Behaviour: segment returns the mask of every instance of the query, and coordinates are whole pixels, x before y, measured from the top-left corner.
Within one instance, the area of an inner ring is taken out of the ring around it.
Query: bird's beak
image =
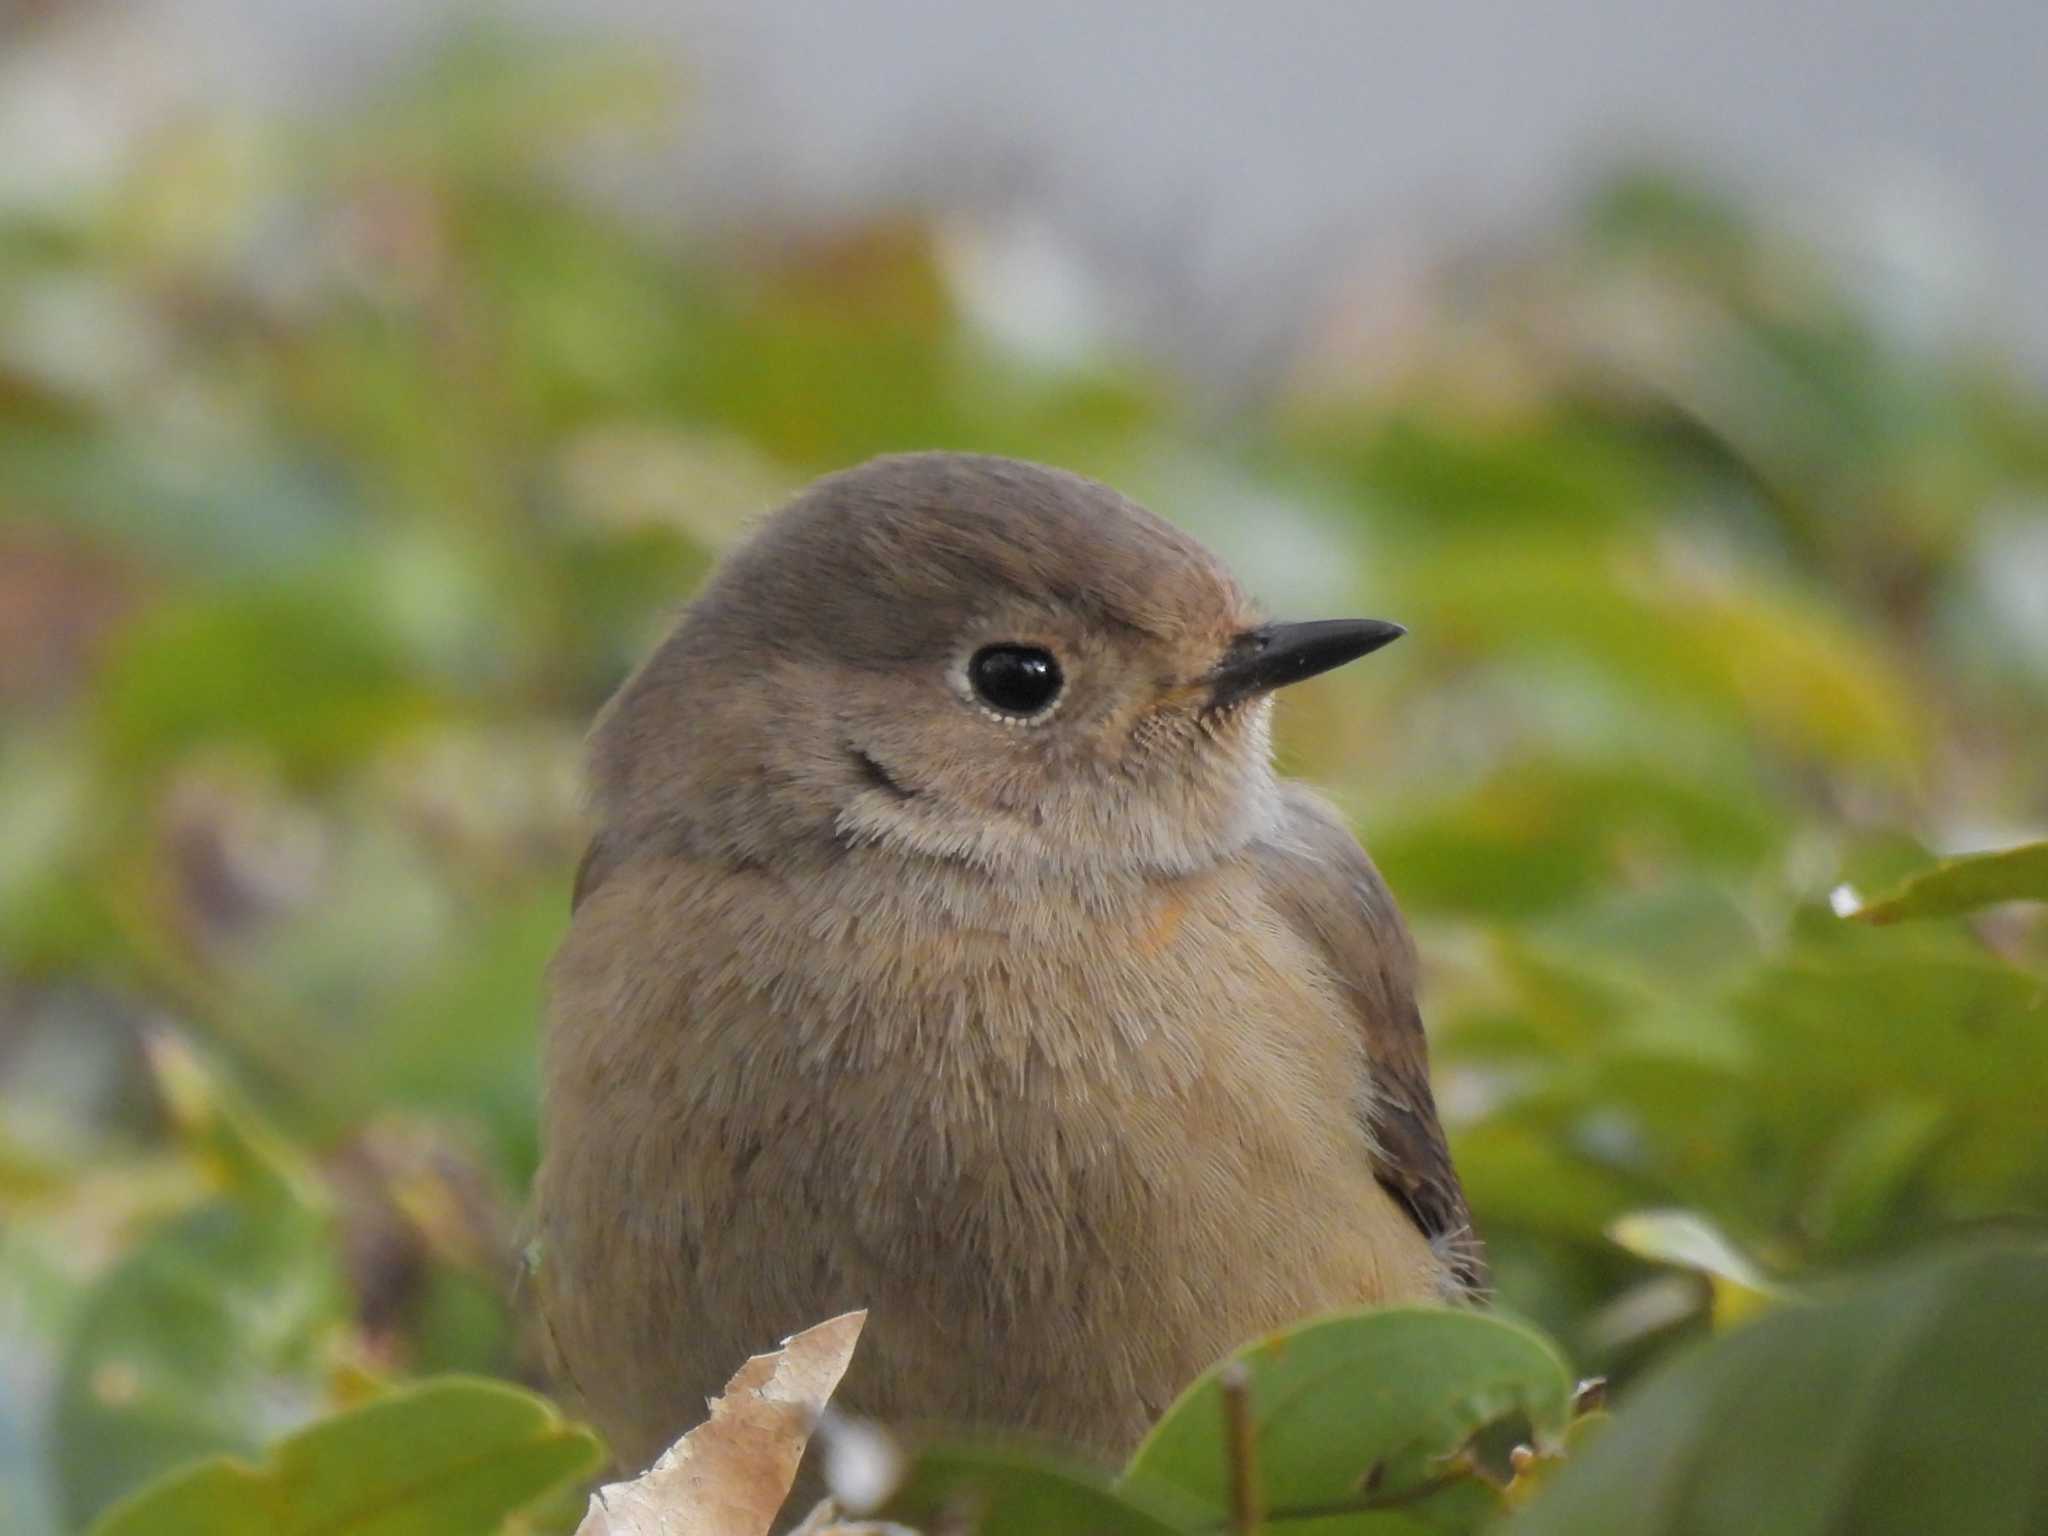
[[[1214,708],[1322,673],[1380,649],[1406,633],[1404,626],[1384,620],[1328,620],[1264,625],[1239,635],[1206,680],[1210,689],[1210,707]]]

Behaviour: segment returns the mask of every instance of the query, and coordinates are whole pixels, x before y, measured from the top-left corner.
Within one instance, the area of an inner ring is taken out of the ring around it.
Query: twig
[[[1469,1467],[1459,1466],[1420,1482],[1385,1494],[1369,1493],[1319,1504],[1288,1506],[1274,1510],[1264,1516],[1265,1524],[1271,1528],[1309,1520],[1322,1520],[1345,1515],[1395,1510],[1421,1502],[1472,1476]]]
[[[1261,1523],[1254,1429],[1251,1414],[1249,1370],[1242,1361],[1233,1360],[1224,1367],[1217,1380],[1222,1394],[1229,1465],[1233,1532],[1238,1536],[1254,1536]]]

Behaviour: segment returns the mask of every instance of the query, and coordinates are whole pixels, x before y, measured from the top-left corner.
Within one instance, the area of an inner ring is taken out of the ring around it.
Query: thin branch
[[[1261,1523],[1254,1428],[1251,1414],[1249,1370],[1242,1361],[1233,1360],[1223,1368],[1218,1379],[1222,1397],[1229,1462],[1232,1521],[1231,1529],[1238,1536],[1254,1536]]]

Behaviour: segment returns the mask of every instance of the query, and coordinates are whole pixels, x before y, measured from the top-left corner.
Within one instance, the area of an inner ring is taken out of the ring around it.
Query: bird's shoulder
[[[1412,939],[1381,873],[1335,809],[1303,785],[1282,784],[1280,812],[1268,834],[1256,842],[1250,852],[1269,906],[1323,958],[1364,1041],[1371,1074],[1376,1176],[1436,1246],[1464,1287],[1477,1290],[1484,1282],[1483,1254],[1472,1229],[1465,1194],[1449,1154],[1430,1083],[1428,1046],[1416,997],[1416,956]]]

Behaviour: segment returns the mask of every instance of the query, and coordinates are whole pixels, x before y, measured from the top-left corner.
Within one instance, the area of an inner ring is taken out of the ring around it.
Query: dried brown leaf
[[[751,1358],[732,1376],[723,1395],[710,1404],[710,1418],[682,1437],[641,1478],[602,1487],[594,1496],[576,1536],[766,1536],[790,1489],[817,1417],[843,1376],[865,1321],[865,1310],[846,1313],[790,1337],[780,1349]]]

